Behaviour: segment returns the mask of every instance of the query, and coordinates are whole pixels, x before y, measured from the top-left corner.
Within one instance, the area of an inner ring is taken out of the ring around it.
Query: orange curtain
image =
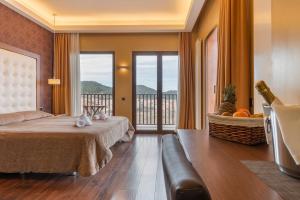
[[[56,78],[60,79],[61,83],[60,85],[54,85],[53,92],[53,113],[56,114],[65,114],[70,115],[71,105],[71,95],[70,90],[71,92],[70,83],[70,61],[69,57],[70,53],[70,34],[56,34],[54,44],[55,42],[54,57],[54,67],[53,69],[55,78]]]
[[[251,87],[251,71],[250,67],[251,37],[250,5],[250,0],[220,0],[219,37],[218,69],[217,80],[216,105],[218,108],[223,99],[223,90],[228,84],[232,84],[236,86],[237,100],[237,108],[245,108],[249,109],[249,103]]]
[[[180,37],[179,41],[180,41],[179,47],[180,61],[180,68],[179,73],[180,71],[179,102],[179,110],[178,129],[195,129],[195,72],[194,67],[192,64],[192,33],[180,33]]]

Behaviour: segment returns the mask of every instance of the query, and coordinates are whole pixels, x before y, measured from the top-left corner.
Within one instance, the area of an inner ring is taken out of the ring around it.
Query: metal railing
[[[107,114],[111,116],[113,113],[113,95],[111,94],[81,94],[81,98],[82,112],[84,107],[84,106],[88,106],[99,105],[105,106],[103,109],[103,111]]]
[[[163,94],[162,97],[162,113],[163,125],[176,125],[177,115],[177,94]]]
[[[156,125],[157,123],[157,94],[137,94],[136,97],[136,121],[137,125]],[[163,125],[175,125],[177,116],[176,117],[177,111],[177,94],[163,94],[162,97],[162,121]]]
[[[136,94],[136,121],[137,125],[157,125],[157,94]],[[177,94],[162,94],[162,121],[163,125],[175,125],[177,117]],[[103,110],[107,115],[112,115],[113,111],[113,94],[81,94],[81,99],[82,111],[84,106],[100,105],[105,106]]]

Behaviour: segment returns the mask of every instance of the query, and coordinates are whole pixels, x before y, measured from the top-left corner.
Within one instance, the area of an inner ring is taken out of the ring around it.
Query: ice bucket
[[[270,106],[264,105],[263,106],[264,112],[267,117],[266,118],[265,124],[266,134],[272,134],[272,140],[274,156],[274,160],[277,165],[282,172],[288,175],[296,178],[300,178],[300,166],[296,164],[289,151],[284,143],[281,132],[279,124],[275,113]]]

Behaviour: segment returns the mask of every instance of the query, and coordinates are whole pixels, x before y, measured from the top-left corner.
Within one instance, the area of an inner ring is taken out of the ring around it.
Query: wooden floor
[[[0,174],[0,200],[15,200],[19,199],[26,200],[33,200],[62,199],[67,200],[72,199],[97,200],[95,199],[106,200],[166,200],[163,172],[161,164],[161,147],[160,136],[152,135],[137,135],[132,143],[124,143],[115,145],[112,149],[114,156],[111,162],[96,175],[88,178],[74,176],[39,174],[27,174],[23,177],[18,174]]]
[[[136,135],[132,143],[123,143],[115,145],[112,149],[114,156],[112,160],[97,175],[86,178],[76,176],[37,174],[26,174],[24,178],[18,174],[0,174],[0,200],[45,200],[49,199],[108,200],[166,200],[163,172],[161,162],[161,136],[153,134],[154,135]],[[266,145],[254,146],[252,147],[229,142],[209,137],[207,132],[203,134],[196,131],[185,131],[179,130],[179,137],[188,156],[197,171],[201,176],[206,184],[210,192],[213,199],[236,200],[246,199],[279,200],[281,199],[278,194],[266,185],[254,174],[243,165],[239,160],[272,160],[272,153],[271,148]]]

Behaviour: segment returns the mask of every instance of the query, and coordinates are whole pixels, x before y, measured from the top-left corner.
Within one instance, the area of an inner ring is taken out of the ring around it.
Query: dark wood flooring
[[[161,137],[156,135],[137,135],[132,143],[126,143],[116,144],[112,149],[114,157],[97,175],[89,177],[83,177],[62,175],[36,174],[27,174],[23,176],[16,174],[0,174],[0,200],[45,200],[49,199],[66,200],[70,199],[99,200],[166,200],[163,172],[161,162]]]
[[[134,139],[131,143],[126,143],[116,144],[112,149],[114,156],[112,160],[97,175],[85,178],[76,176],[40,174],[27,174],[23,177],[18,174],[0,174],[0,200],[53,200],[59,199],[67,200],[71,199],[86,200],[166,200],[164,179],[161,161],[161,136],[152,134],[154,135],[136,135]],[[271,200],[277,200],[281,199],[278,194],[267,186],[256,176],[243,165],[239,160],[272,160],[272,149],[266,145],[254,146],[247,146],[229,142],[209,137],[207,132],[190,131],[179,130],[178,134],[188,157],[190,158],[197,172],[201,175],[209,190],[214,200],[218,199],[231,200],[250,200],[254,199]]]

